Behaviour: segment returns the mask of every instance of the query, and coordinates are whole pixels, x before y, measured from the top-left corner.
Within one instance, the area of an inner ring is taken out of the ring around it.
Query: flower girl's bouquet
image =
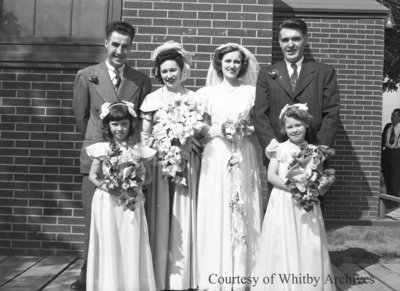
[[[98,178],[101,184],[106,184],[111,194],[118,196],[119,205],[126,209],[133,211],[135,210],[136,204],[144,201],[144,196],[142,191],[142,187],[145,183],[146,169],[136,149],[132,148],[129,148],[125,151],[121,151],[118,146],[114,146],[103,159],[104,175]]]
[[[289,170],[286,176],[287,180],[286,184],[289,188],[293,199],[308,212],[312,210],[315,204],[319,204],[318,196],[325,194],[329,187],[335,180],[335,169],[324,169],[323,164],[329,158],[334,155],[335,151],[326,146],[319,146],[309,145],[293,155],[293,161],[289,166]]]
[[[177,96],[159,110],[155,113],[155,124],[153,128],[154,144],[155,148],[157,149],[163,175],[166,179],[170,178],[175,183],[179,185],[186,185],[186,181],[188,174],[187,164],[189,159],[190,149],[190,142],[186,142],[196,134],[198,134],[205,125],[202,121],[204,112],[204,108],[201,104],[197,104],[195,100],[187,96]]]

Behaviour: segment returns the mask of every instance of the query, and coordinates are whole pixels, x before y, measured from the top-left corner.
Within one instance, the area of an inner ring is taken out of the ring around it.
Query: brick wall
[[[0,254],[61,254],[76,253],[82,249],[83,235],[83,220],[81,206],[79,163],[82,136],[77,132],[71,108],[72,102],[72,86],[76,70],[9,69],[3,68],[0,72]],[[130,22],[138,29],[129,63],[148,75],[152,66],[150,59],[151,51],[160,44],[171,39],[184,43],[186,49],[196,53],[192,74],[187,84],[189,88],[196,89],[203,86],[211,55],[216,47],[229,41],[242,44],[254,53],[261,63],[271,62],[272,42],[272,0],[230,0],[168,1],[124,0],[123,20]],[[153,78],[154,88],[159,86]],[[261,149],[257,149],[261,160]]]
[[[77,133],[71,108],[72,100],[72,85],[76,70],[4,69],[0,70],[0,254],[65,254],[81,250],[83,238],[83,221],[81,208],[80,177],[78,163],[82,137]],[[379,190],[380,139],[382,100],[381,83],[383,52],[383,20],[369,17],[348,17],[334,16],[326,17],[322,14],[304,17],[309,24],[310,44],[307,53],[317,60],[333,65],[337,69],[341,95],[341,122],[335,145],[337,155],[332,164],[337,169],[337,182],[327,197],[325,218],[375,218],[377,209],[377,194]],[[187,49],[196,53],[193,70],[188,86],[193,89],[203,86],[211,55],[217,46],[229,41],[241,43],[254,53],[262,65],[281,58],[276,36],[272,39],[272,20],[275,28],[285,14],[279,13],[272,18],[272,0],[204,0],[170,1],[124,0],[123,19],[138,27],[130,63],[149,75],[152,64],[150,58],[151,52],[157,45],[171,39],[184,43]],[[254,140],[261,161],[262,151]],[[153,80],[155,88],[159,85]],[[265,178],[265,171],[260,176]]]
[[[309,28],[309,46],[305,51],[306,55],[318,61],[332,65],[337,71],[341,100],[341,111],[339,128],[335,142],[336,155],[332,161],[332,165],[336,170],[337,180],[326,196],[326,208],[324,212],[324,218],[347,219],[372,219],[377,217],[378,205],[377,195],[380,187],[380,143],[382,107],[382,81],[384,30],[383,20],[369,17],[360,17],[354,14],[352,18],[331,17],[317,16],[304,18]],[[273,39],[273,62],[282,59],[276,34]],[[274,28],[282,22],[282,17],[274,17]]]
[[[79,155],[82,137],[75,129],[75,121],[71,110],[72,100],[72,85],[76,71],[43,70],[3,69],[0,73],[0,174],[0,253],[27,254],[55,253],[60,254],[69,253],[81,249],[83,237],[80,184],[81,180],[79,173]]]

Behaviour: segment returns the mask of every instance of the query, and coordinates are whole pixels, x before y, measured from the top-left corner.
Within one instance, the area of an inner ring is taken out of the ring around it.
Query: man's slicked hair
[[[307,24],[302,19],[298,18],[290,18],[286,20],[279,26],[279,34],[282,29],[292,29],[301,31],[304,37],[307,33]]]

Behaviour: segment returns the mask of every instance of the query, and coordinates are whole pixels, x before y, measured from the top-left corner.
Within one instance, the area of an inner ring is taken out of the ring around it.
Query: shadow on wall
[[[334,146],[336,153],[330,162],[330,166],[336,170],[336,180],[326,195],[324,217],[335,219],[345,219],[376,218],[378,209],[378,199],[376,195],[379,191],[380,185],[380,176],[379,172],[380,166],[380,161],[376,159],[373,151],[362,151],[355,146],[358,140],[350,140],[344,128],[344,125],[340,122]],[[377,154],[381,149],[378,145],[376,148]]]

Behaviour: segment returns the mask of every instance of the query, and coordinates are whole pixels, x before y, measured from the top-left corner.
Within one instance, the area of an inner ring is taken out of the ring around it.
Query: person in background
[[[72,107],[76,120],[77,127],[84,137],[80,160],[80,170],[82,174],[82,197],[83,213],[85,220],[85,230],[84,261],[79,278],[71,285],[71,289],[80,290],[85,290],[86,282],[86,268],[90,231],[91,205],[95,189],[90,182],[88,177],[91,161],[85,150],[86,147],[102,140],[101,121],[99,115],[101,105],[106,102],[112,102],[125,100],[133,103],[137,113],[145,96],[151,92],[151,82],[148,76],[130,67],[126,63],[128,55],[131,48],[133,39],[135,35],[135,30],[128,22],[112,22],[106,25],[106,31],[105,46],[107,55],[106,60],[96,65],[85,68],[79,71],[76,76],[73,89],[73,103]]]
[[[388,194],[399,197],[400,195],[400,128],[400,107],[393,110],[391,117],[391,123],[386,124],[382,133],[382,141],[381,166],[387,193]]]

